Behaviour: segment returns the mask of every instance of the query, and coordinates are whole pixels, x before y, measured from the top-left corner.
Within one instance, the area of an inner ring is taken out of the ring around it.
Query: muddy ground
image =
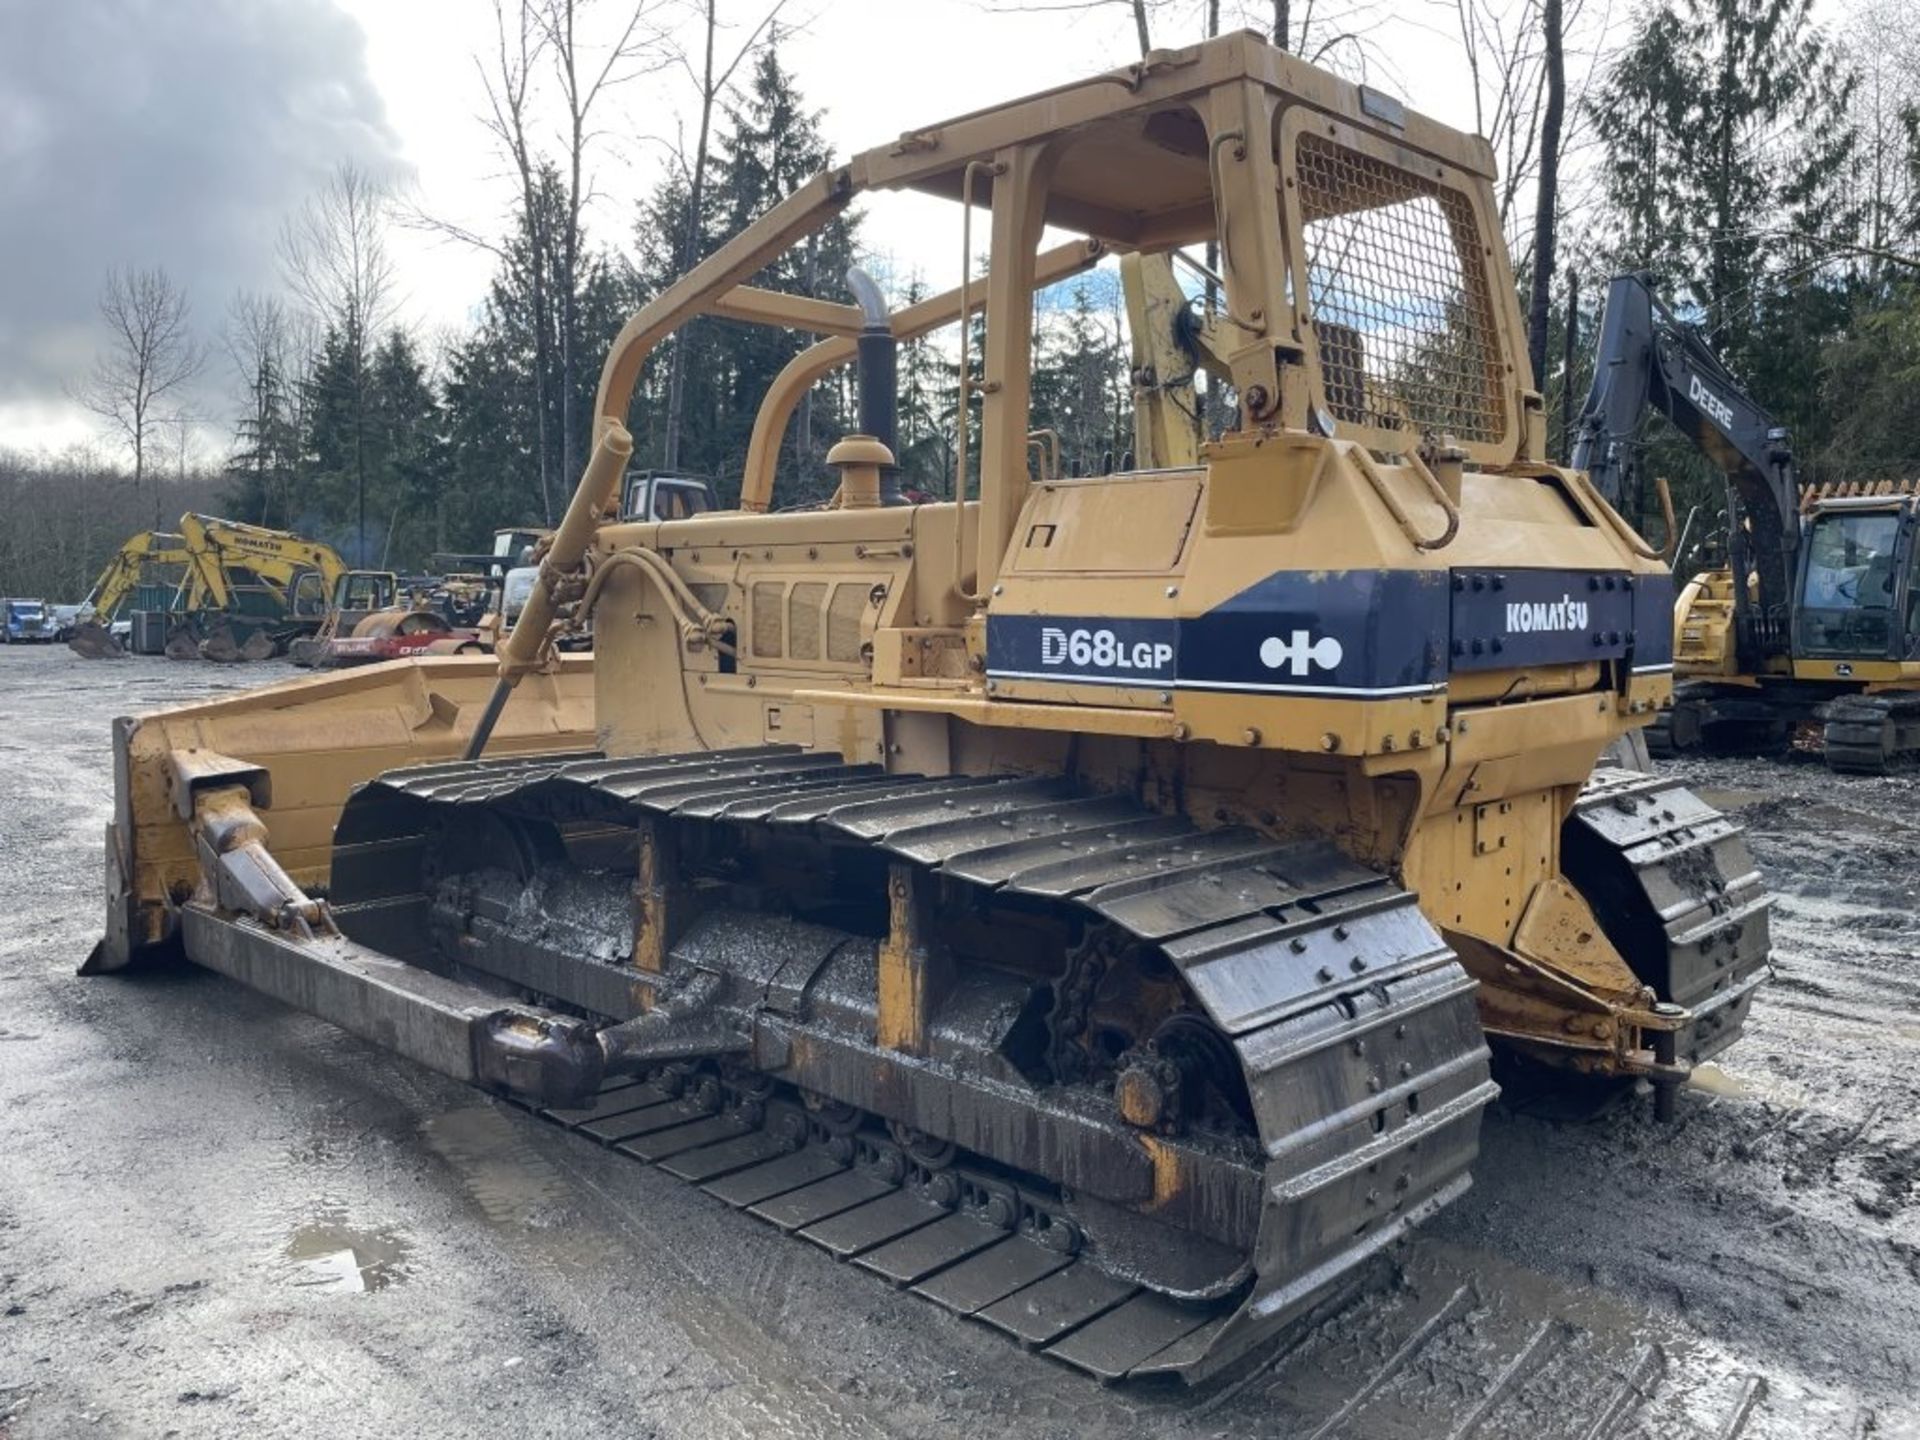
[[[100,927],[100,834],[109,810],[108,725],[114,715],[261,680],[263,673],[156,661],[87,664],[61,650],[0,650],[0,1437],[137,1436],[991,1436],[1650,1437],[1920,1435],[1920,909],[1920,779],[1833,779],[1816,767],[1722,761],[1685,766],[1688,779],[1741,812],[1778,893],[1775,982],[1763,992],[1746,1037],[1682,1100],[1678,1125],[1656,1128],[1644,1102],[1586,1114],[1553,1102],[1503,1105],[1488,1117],[1475,1190],[1392,1259],[1352,1303],[1227,1381],[1199,1391],[1099,1387],[672,1180],[203,972],[82,981],[73,974]]]

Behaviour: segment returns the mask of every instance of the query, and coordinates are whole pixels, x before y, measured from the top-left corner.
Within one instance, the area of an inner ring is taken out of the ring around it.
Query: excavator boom
[[[1799,477],[1787,431],[1746,393],[1695,329],[1678,319],[1653,290],[1651,278],[1641,272],[1614,276],[1605,299],[1594,361],[1594,378],[1578,420],[1570,465],[1587,472],[1595,487],[1616,507],[1641,494],[1639,431],[1650,410],[1664,415],[1726,475],[1729,499],[1729,551],[1734,583],[1737,642],[1743,662],[1755,668],[1787,652],[1800,539]]]

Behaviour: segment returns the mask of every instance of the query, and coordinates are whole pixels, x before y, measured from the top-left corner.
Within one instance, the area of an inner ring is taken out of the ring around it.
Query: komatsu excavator
[[[1655,755],[1704,748],[1731,751],[1818,750],[1835,771],[1876,774],[1920,754],[1920,498],[1912,483],[1807,485],[1800,476],[1788,432],[1746,393],[1695,328],[1681,321],[1654,293],[1650,276],[1629,272],[1612,279],[1603,309],[1592,387],[1580,415],[1572,461],[1614,505],[1637,486],[1639,424],[1650,409],[1664,415],[1726,475],[1728,501],[1725,563],[1692,576],[1678,598],[1674,617],[1675,697],[1646,733]]]
[[[1550,465],[1492,190],[1491,148],[1241,33],[906,133],[813,178],[647,304],[617,336],[599,380],[592,456],[500,657],[379,666],[118,722],[102,972],[170,950],[528,1108],[1095,1376],[1205,1376],[1363,1281],[1376,1258],[1467,1189],[1491,1082],[1490,1048],[1583,1075],[1650,1080],[1661,1112],[1695,1063],[1735,1040],[1767,961],[1767,903],[1739,829],[1675,781],[1593,767],[1669,697],[1671,584],[1663,564],[1579,474]],[[1034,291],[1113,254],[1152,255],[1213,240],[1221,253],[1216,340],[1234,404],[1222,434],[1156,468],[1060,477],[1029,430]],[[762,398],[733,511],[622,522],[618,491],[633,449],[625,418],[647,357],[698,315],[813,333]],[[864,274],[848,277],[854,304],[756,289],[749,280],[861,198],[901,189],[953,200],[959,288],[892,313]],[[896,345],[980,313],[985,327],[977,375],[959,324],[954,500],[905,504],[893,466]],[[801,397],[857,363],[861,429],[829,452],[839,488],[823,508],[776,511],[775,463]],[[592,618],[591,661],[556,647]],[[985,211],[989,264],[973,274],[975,211]]]
[[[335,585],[348,571],[333,547],[287,532],[190,512],[181,517],[179,534],[145,532],[128,539],[108,562],[85,603],[87,622],[69,644],[92,659],[119,651],[107,628],[135,595],[138,585],[162,571],[174,577],[174,592],[163,609],[151,612],[164,628],[151,647],[185,659],[200,653],[223,659],[263,659],[319,627]]]

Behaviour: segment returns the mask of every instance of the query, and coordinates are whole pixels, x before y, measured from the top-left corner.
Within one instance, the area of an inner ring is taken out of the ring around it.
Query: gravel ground
[[[647,1169],[197,970],[83,981],[73,974],[100,926],[100,834],[109,809],[108,724],[112,716],[282,675],[157,661],[86,664],[62,649],[0,651],[0,1414],[0,1440],[78,1436],[911,1436],[987,1430],[1007,1439],[1106,1433],[1341,1437],[1920,1436],[1920,939],[1917,780],[1834,779],[1816,767],[1721,761],[1686,766],[1689,781],[1743,815],[1776,889],[1776,981],[1762,993],[1746,1037],[1682,1097],[1680,1123],[1656,1128],[1644,1103],[1585,1108],[1554,1097],[1513,1098],[1489,1115],[1475,1190],[1392,1259],[1353,1301],[1235,1376],[1200,1391],[1101,1388]]]

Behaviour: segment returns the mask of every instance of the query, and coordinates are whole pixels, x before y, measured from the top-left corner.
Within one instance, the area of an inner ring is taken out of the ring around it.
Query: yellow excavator
[[[1811,485],[1800,474],[1788,431],[1747,393],[1699,333],[1659,298],[1647,274],[1630,272],[1612,278],[1603,309],[1591,387],[1576,430],[1574,460],[1611,499],[1638,490],[1639,428],[1647,412],[1663,413],[1725,477],[1728,519],[1721,562],[1694,575],[1679,596],[1675,615],[1676,698],[1648,733],[1657,755],[1693,750],[1820,753],[1835,772],[1879,775],[1920,756],[1920,488],[1909,479]]]
[[[117,722],[106,929],[89,973],[175,952],[487,1090],[1100,1378],[1208,1375],[1360,1282],[1372,1260],[1467,1189],[1499,1054],[1589,1078],[1650,1081],[1662,1115],[1694,1064],[1735,1041],[1767,964],[1767,899],[1738,828],[1675,780],[1594,767],[1605,747],[1654,718],[1671,694],[1670,574],[1581,474],[1549,463],[1484,143],[1240,33],[910,132],[813,178],[648,303],[616,337],[599,380],[590,460],[500,656],[381,665]],[[1057,474],[1030,425],[1034,291],[1113,254],[1153,256],[1214,241],[1222,253],[1213,356],[1225,375],[1220,433],[1154,467],[1075,479]],[[699,315],[813,334],[761,398],[735,511],[621,521],[633,387],[657,346]],[[858,199],[900,189],[952,200],[959,288],[894,312],[856,271],[850,305],[747,283]],[[897,344],[958,323],[955,501],[907,504],[893,466]],[[819,378],[856,364],[860,428],[828,453],[838,488],[824,507],[777,511],[773,473],[790,417]],[[592,623],[595,657],[564,655],[559,642]],[[974,274],[979,210],[990,260]]]
[[[124,542],[107,563],[81,605],[76,626],[68,641],[69,647],[86,658],[122,658],[128,652],[110,629],[125,607],[137,606],[142,587],[164,588],[167,593],[166,608],[201,608],[207,604],[204,589],[182,535],[163,532],[140,532]]]
[[[191,586],[199,582],[193,571],[193,558],[180,535],[161,532],[143,532],[128,539],[111,558],[81,605],[86,617],[105,623],[115,618],[140,585],[154,583],[161,572],[171,572],[171,583],[177,585],[183,571]],[[197,597],[199,590],[190,591]]]
[[[329,598],[347,568],[332,547],[294,534],[190,512],[181,517],[179,534],[147,532],[129,538],[109,561],[86,601],[86,620],[69,643],[77,652],[94,657],[122,653],[109,628],[143,585],[163,572],[173,577],[173,592],[164,605],[145,608],[153,636],[134,635],[134,648],[187,658],[197,654],[219,659],[263,659],[322,624]]]

